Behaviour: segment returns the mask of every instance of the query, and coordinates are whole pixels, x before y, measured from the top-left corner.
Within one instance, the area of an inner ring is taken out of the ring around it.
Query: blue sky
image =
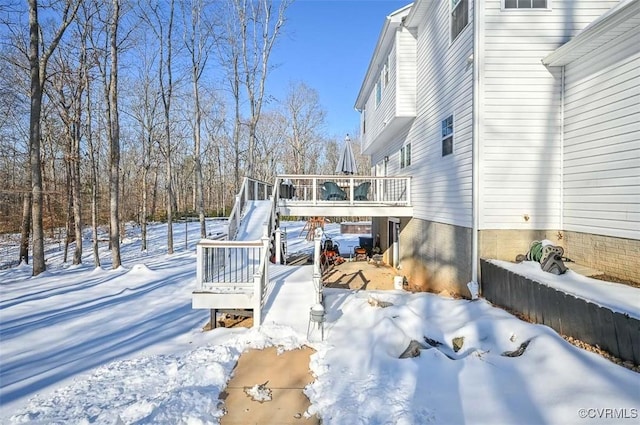
[[[277,48],[272,54],[272,63],[278,66],[269,77],[267,90],[279,100],[285,96],[290,81],[301,81],[318,92],[322,106],[327,110],[327,134],[342,139],[346,133],[354,133],[359,123],[359,115],[354,109],[354,104],[386,16],[411,2],[404,0],[297,0],[289,7],[284,31]]]

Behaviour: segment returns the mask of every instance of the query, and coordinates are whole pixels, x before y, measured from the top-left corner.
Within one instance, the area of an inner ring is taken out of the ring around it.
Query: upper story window
[[[462,30],[467,26],[468,22],[468,0],[451,0],[451,41],[455,40]]]
[[[453,114],[442,121],[441,125],[442,129],[441,133],[442,135],[442,155],[443,157],[453,153],[454,127]]]
[[[381,102],[382,90],[381,83],[381,79],[379,79],[376,84],[375,91],[375,104],[377,108],[379,106]]]
[[[504,9],[545,9],[549,8],[549,4],[550,0],[504,0]]]
[[[363,109],[362,112],[362,133],[365,134],[366,132],[366,109]]]
[[[411,164],[411,144],[409,143],[402,147],[400,151],[400,168],[404,168],[410,166]]]

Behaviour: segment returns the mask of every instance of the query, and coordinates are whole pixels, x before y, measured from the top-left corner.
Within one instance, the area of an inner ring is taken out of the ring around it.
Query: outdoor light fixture
[[[389,157],[387,156],[385,156],[384,159],[385,162],[388,162],[389,161]]]
[[[350,142],[350,138],[348,133],[347,132],[345,139],[344,138],[345,142]]]

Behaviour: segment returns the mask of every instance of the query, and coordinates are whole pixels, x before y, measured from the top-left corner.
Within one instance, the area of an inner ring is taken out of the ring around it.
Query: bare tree
[[[290,126],[288,141],[291,156],[293,163],[288,171],[297,174],[305,174],[311,171],[310,167],[318,163],[310,160],[317,151],[321,139],[320,134],[325,122],[326,112],[320,105],[318,92],[301,82],[291,83],[284,104],[286,117]]]
[[[42,31],[38,18],[38,0],[29,0],[29,61],[31,89],[30,130],[29,134],[30,146],[30,158],[32,193],[32,206],[31,210],[33,234],[33,276],[38,275],[46,269],[44,254],[44,238],[42,214],[43,210],[43,195],[40,152],[41,126],[40,121],[41,117],[43,90],[46,78],[47,64],[67,28],[75,17],[80,1],[65,0],[61,14],[61,21],[47,47],[41,37]],[[39,56],[42,49],[43,55]]]
[[[269,61],[271,52],[279,35],[281,29],[285,22],[285,13],[292,0],[283,0],[278,2],[278,8],[274,13],[273,0],[233,0],[237,11],[240,25],[241,57],[244,82],[250,114],[248,125],[249,135],[249,140],[247,158],[247,176],[253,176],[256,158],[256,129],[260,118],[265,96],[265,84],[270,68]]]
[[[265,99],[265,84],[271,67],[269,63],[270,55],[285,22],[285,12],[293,0],[281,0],[274,12],[273,0],[229,0],[223,12],[224,27],[218,43],[221,65],[226,69],[229,87],[234,104],[234,118],[232,136],[232,143],[234,151],[235,183],[237,189],[240,183],[240,174],[244,164],[246,175],[254,177],[255,167],[258,159],[256,155],[257,138],[256,133]],[[247,123],[243,122],[241,111],[244,104],[248,105],[248,114]],[[242,137],[246,132],[247,143],[242,144]]]
[[[170,0],[169,5],[168,17],[164,17],[160,5],[150,2],[143,12],[143,18],[147,23],[154,33],[158,41],[159,62],[158,69],[158,79],[164,115],[164,145],[161,149],[166,160],[166,179],[165,183],[166,193],[167,239],[167,253],[172,254],[174,250],[173,245],[173,213],[175,201],[174,196],[172,170],[173,153],[171,133],[171,109],[174,92],[173,69],[173,33],[175,4],[174,0]],[[154,16],[150,16],[148,10]]]
[[[120,0],[111,0],[110,5],[98,4],[98,9],[108,9],[108,17],[104,19],[103,36],[92,33],[90,39],[93,51],[97,53],[94,59],[101,76],[105,103],[106,101],[105,115],[107,139],[109,144],[109,243],[112,256],[112,268],[115,269],[121,266],[119,201],[120,195],[120,132],[118,102],[118,56],[119,52],[118,37],[118,32],[120,21]]]
[[[204,22],[202,18],[210,17],[206,12],[205,3],[201,0],[191,0],[188,17],[183,7],[185,35],[185,45],[189,53],[191,62],[191,74],[193,87],[194,109],[194,164],[195,186],[195,201],[200,223],[200,234],[202,238],[206,238],[206,231],[203,188],[203,183],[201,153],[201,142],[202,112],[200,98],[200,81],[209,57],[213,35],[212,26]]]
[[[71,230],[73,226],[73,238],[75,245],[73,264],[76,265],[82,263],[82,228],[80,174],[80,146],[83,124],[83,100],[86,81],[85,77],[87,62],[86,51],[83,47],[86,40],[86,29],[79,35],[81,49],[76,53],[77,59],[74,66],[73,59],[74,53],[69,46],[65,46],[64,53],[60,48],[56,63],[57,71],[53,78],[53,86],[55,90],[51,94],[56,103],[60,118],[64,126],[66,143],[65,160],[67,167],[67,187],[68,191],[67,226],[64,261],[66,261],[68,245],[71,240]]]
[[[153,73],[154,60],[141,52],[141,62],[136,93],[136,100],[132,106],[132,114],[139,126],[139,138],[142,150],[142,174],[141,178],[142,190],[142,199],[140,208],[141,242],[141,250],[145,251],[147,247],[147,218],[149,214],[149,178],[152,168],[152,154],[158,139],[160,121],[159,112],[160,105],[159,90],[155,84]]]

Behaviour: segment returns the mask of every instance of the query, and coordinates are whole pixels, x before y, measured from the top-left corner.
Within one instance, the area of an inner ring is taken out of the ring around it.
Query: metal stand
[[[310,314],[307,331],[307,341],[309,338],[310,332],[312,328],[312,323],[317,323],[318,327],[321,331],[321,341],[325,340],[324,339],[324,332],[325,312],[324,307],[319,303],[311,307]]]

